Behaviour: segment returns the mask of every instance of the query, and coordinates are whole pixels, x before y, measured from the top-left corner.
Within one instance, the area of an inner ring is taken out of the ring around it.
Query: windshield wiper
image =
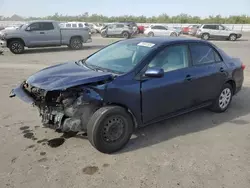
[[[92,70],[97,71],[107,72],[111,72],[115,74],[122,74],[123,72],[113,70],[106,68],[101,67],[94,65],[88,64],[86,63],[86,59],[81,59],[83,60],[78,61],[78,64],[80,61],[81,64]]]

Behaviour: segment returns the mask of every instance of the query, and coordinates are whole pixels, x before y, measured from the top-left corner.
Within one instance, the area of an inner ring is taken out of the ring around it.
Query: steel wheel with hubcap
[[[24,44],[20,41],[12,41],[11,43],[10,41],[9,47],[10,51],[15,54],[22,54],[24,51]]]
[[[134,126],[132,118],[130,114],[123,108],[119,106],[107,106],[99,109],[93,114],[89,121],[87,125],[87,132],[88,138],[90,142],[95,148],[101,152],[106,153],[112,153],[117,151],[121,149],[126,145],[130,138],[132,134]]]
[[[232,99],[233,93],[232,86],[228,83],[226,84],[225,84],[220,93],[220,94],[215,101],[211,108],[212,111],[218,112],[222,112],[226,111],[230,104]]]

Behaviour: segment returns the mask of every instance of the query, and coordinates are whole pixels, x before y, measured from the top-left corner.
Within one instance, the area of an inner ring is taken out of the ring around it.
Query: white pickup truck
[[[72,49],[78,50],[82,48],[84,43],[92,42],[91,35],[89,28],[83,27],[85,28],[61,28],[58,22],[52,21],[38,20],[40,21],[34,21],[24,24],[17,29],[13,30],[4,30],[0,31],[0,47],[8,47],[12,53],[16,54],[20,54],[24,52],[25,47],[29,48],[46,47],[59,46],[66,45]]]

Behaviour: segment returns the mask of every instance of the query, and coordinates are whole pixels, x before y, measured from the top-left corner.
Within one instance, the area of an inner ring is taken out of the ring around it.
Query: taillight
[[[243,71],[246,67],[246,65],[242,64],[241,67]]]

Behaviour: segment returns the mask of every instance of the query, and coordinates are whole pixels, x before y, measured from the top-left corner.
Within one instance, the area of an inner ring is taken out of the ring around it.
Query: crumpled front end
[[[19,86],[11,91],[10,97],[14,97],[16,96],[25,102],[33,105],[37,107],[40,115],[42,119],[42,123],[46,126],[51,128],[65,132],[72,131],[76,132],[81,131],[86,131],[86,127],[89,119],[92,115],[103,103],[103,99],[100,93],[104,94],[105,84],[101,83],[97,84],[91,84],[84,86],[73,87],[63,90],[46,91],[46,90],[35,87],[25,82],[24,82]]]

